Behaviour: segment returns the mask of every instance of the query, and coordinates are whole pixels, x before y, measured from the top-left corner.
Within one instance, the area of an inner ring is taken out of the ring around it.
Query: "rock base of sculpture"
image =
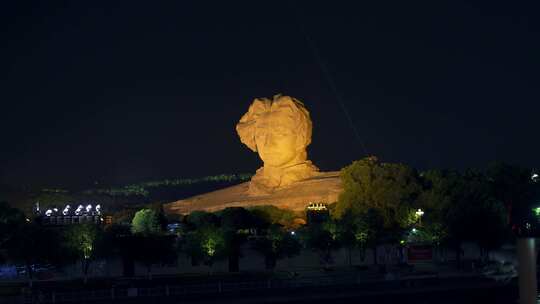
[[[320,172],[314,177],[297,182],[287,187],[280,188],[271,194],[255,196],[249,194],[250,181],[238,185],[215,191],[170,203],[164,205],[164,209],[167,214],[188,214],[194,211],[203,211],[212,212],[224,209],[228,207],[242,207],[246,208],[255,206],[266,205],[272,205],[280,208],[289,209],[295,211],[304,211],[310,202],[331,203],[336,202],[343,188],[339,174],[339,170],[334,172]]]

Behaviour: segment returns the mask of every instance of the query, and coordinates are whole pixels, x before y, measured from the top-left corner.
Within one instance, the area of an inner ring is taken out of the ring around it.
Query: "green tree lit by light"
[[[209,257],[213,257],[214,256],[216,252],[217,242],[214,238],[210,237],[209,238],[203,241],[202,246]]]
[[[66,233],[66,242],[68,247],[73,253],[76,258],[82,258],[82,271],[84,276],[84,280],[86,284],[88,271],[91,261],[94,257],[95,248],[98,236],[98,229],[95,225],[91,224],[81,224],[79,225],[74,225],[70,226]]]
[[[135,215],[132,221],[131,226],[131,230],[134,234],[138,233],[147,235],[150,234],[159,234],[161,231],[159,223],[159,218],[157,212],[151,209],[140,209]]]
[[[415,213],[416,209],[414,205],[422,189],[419,177],[415,170],[403,164],[395,163],[382,163],[375,157],[369,157],[356,161],[342,169],[340,173],[344,188],[338,199],[335,212],[338,219],[348,212],[357,215],[364,213],[371,209],[377,211],[382,217],[385,228],[392,228],[398,226],[404,229],[417,220]]]
[[[210,225],[206,226],[200,227],[197,230],[189,232],[186,237],[184,248],[184,252],[195,261],[202,261],[211,268],[215,260],[222,259],[225,255],[226,243],[223,231],[214,225]]]

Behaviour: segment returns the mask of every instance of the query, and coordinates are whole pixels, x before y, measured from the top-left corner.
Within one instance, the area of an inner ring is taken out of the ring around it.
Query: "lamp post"
[[[537,291],[536,264],[535,243],[535,239],[531,237],[521,237],[517,239],[517,248],[519,265],[518,266],[518,275],[520,304],[531,304],[536,303]]]
[[[540,214],[540,206],[535,206],[529,211],[532,218],[528,216],[524,219],[520,219],[519,224],[521,224],[515,232],[517,233],[518,274],[519,288],[519,300],[520,304],[533,304],[537,303],[537,276],[536,271],[537,267],[536,262],[536,250],[535,237],[537,237],[539,232]],[[533,184],[540,182],[540,178],[536,172],[531,175],[531,180]]]
[[[415,213],[416,216],[418,220],[419,225],[421,225],[421,219],[424,214],[424,211],[423,210],[419,208]]]

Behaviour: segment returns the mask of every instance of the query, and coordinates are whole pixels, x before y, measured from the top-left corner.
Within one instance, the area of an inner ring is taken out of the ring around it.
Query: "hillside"
[[[28,215],[32,214],[32,209],[37,201],[42,209],[62,206],[66,204],[76,205],[81,204],[92,204],[101,203],[104,212],[116,213],[128,209],[132,209],[144,205],[168,202],[174,201],[238,184],[250,179],[251,174],[223,174],[197,178],[167,179],[113,187],[106,187],[77,191],[61,188],[44,188],[40,189],[18,188],[0,185],[0,201],[6,201],[11,205],[22,210]]]

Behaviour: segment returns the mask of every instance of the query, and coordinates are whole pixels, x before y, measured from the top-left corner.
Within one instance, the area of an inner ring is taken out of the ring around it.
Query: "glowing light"
[[[85,259],[89,259],[91,256],[93,249],[93,247],[91,243],[91,240],[86,239],[85,241],[84,239],[82,246],[83,244],[83,251],[84,257]]]
[[[202,246],[205,250],[208,256],[213,257],[216,252],[217,241],[212,238],[208,238],[203,244]]]
[[[540,207],[537,207],[532,209],[536,216],[540,216]]]
[[[405,240],[400,240],[400,244],[402,245],[405,244]]]
[[[92,205],[90,204],[86,206],[86,212],[90,212],[90,211],[92,207]]]
[[[95,212],[96,210],[97,214],[100,214],[101,208],[100,204],[97,204],[95,207]]]
[[[322,203],[309,203],[307,210],[314,211],[326,211],[327,209],[327,208],[326,204]]]
[[[64,216],[68,214],[69,212],[70,207],[71,209],[70,205],[66,205],[62,212],[62,213]]]
[[[46,216],[51,216],[53,212],[51,209],[48,209],[45,213]]]
[[[79,205],[76,210],[75,213],[76,215],[80,215],[84,207],[83,205]]]
[[[363,243],[365,243],[368,239],[368,232],[364,231],[360,231],[362,232],[355,233],[355,239],[360,242]]]
[[[53,208],[53,210],[56,214],[58,212],[58,208]]]
[[[423,214],[424,216],[424,212],[423,210],[419,208],[415,213],[415,215],[418,221],[418,223],[421,227],[422,222],[421,222]]]
[[[416,233],[418,230],[416,228],[412,228],[411,232],[412,230],[412,233]]]
[[[540,181],[540,177],[539,174],[535,173],[533,173],[531,177],[531,179],[533,182],[537,182]]]
[[[294,236],[295,235],[295,231],[291,231],[290,234]]]

